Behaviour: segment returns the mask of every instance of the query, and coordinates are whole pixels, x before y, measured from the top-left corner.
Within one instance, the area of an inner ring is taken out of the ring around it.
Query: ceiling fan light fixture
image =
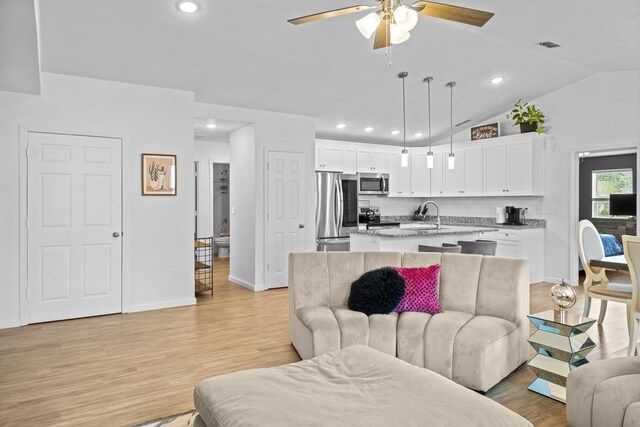
[[[380,23],[381,19],[378,12],[373,12],[368,14],[362,18],[356,21],[356,25],[361,34],[366,38],[370,39],[375,32]]]
[[[418,13],[414,10],[410,8],[403,5],[399,5],[393,12],[394,20],[398,27],[405,31],[409,31],[413,29],[416,25],[418,21]]]
[[[399,24],[390,24],[390,40],[391,44],[395,45],[400,44],[406,41],[410,38],[410,34],[408,31],[404,30],[397,25]]]

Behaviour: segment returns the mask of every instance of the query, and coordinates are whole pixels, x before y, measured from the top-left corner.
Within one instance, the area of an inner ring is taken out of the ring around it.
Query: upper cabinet
[[[544,189],[544,136],[517,135],[511,137],[507,140],[498,142],[486,142],[483,147],[484,153],[484,164],[485,174],[483,195],[488,196],[509,196],[532,195],[543,195]]]
[[[427,154],[428,147],[410,148],[409,167],[401,167],[401,153],[402,147],[323,140],[316,140],[316,170],[340,172],[348,174],[361,173],[389,173],[390,197],[421,197],[510,196],[541,196],[544,192],[544,157],[545,135],[529,134],[520,134],[472,142],[454,143],[455,165],[454,169],[448,169],[449,145],[432,146],[434,157],[433,168],[428,168]]]
[[[324,171],[343,172],[343,148],[340,142],[329,141],[316,141],[316,171]]]
[[[356,161],[357,167],[357,172],[376,173],[387,173],[387,151],[388,147],[384,146],[381,146],[358,144],[357,149]]]

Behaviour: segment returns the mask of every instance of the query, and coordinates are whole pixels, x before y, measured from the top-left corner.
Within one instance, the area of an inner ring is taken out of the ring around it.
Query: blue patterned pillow
[[[614,235],[608,234],[600,234],[601,239],[604,247],[605,256],[609,256],[622,255],[623,253],[623,248]]]

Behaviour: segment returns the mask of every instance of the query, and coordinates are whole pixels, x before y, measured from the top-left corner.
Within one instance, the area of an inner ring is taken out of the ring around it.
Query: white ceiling
[[[197,140],[205,140],[212,141],[229,142],[230,138],[230,133],[247,125],[250,123],[220,120],[209,117],[196,117],[194,121],[194,135]],[[205,125],[210,122],[215,123],[216,127],[212,130]]]
[[[447,134],[449,123],[449,93],[444,84],[454,79],[457,83],[454,94],[454,124],[471,118],[470,126],[508,109],[517,98],[531,99],[550,92],[598,71],[640,69],[640,1],[620,0],[612,3],[593,0],[534,1],[508,0],[456,0],[453,4],[495,12],[495,16],[482,29],[422,16],[409,41],[393,48],[389,59],[383,50],[372,51],[372,41],[364,39],[353,24],[361,13],[298,26],[286,23],[289,18],[360,3],[356,0],[230,2],[218,0],[201,0],[202,11],[192,16],[177,12],[174,0],[48,0],[40,3],[42,28],[42,64],[45,71],[195,91],[197,101],[306,115],[316,117],[318,136],[401,143],[401,136],[393,137],[388,132],[402,125],[400,71],[407,70],[407,135],[426,130],[426,88],[421,79],[430,74],[435,78],[432,88],[433,132],[435,140]],[[535,44],[550,39],[563,47],[549,50]],[[496,75],[505,76],[504,84],[494,87],[487,82]],[[339,120],[349,124],[343,131],[334,127]],[[370,135],[362,130],[368,124],[376,128]]]
[[[36,8],[33,1],[0,1],[0,90],[36,94],[40,94],[40,71]]]

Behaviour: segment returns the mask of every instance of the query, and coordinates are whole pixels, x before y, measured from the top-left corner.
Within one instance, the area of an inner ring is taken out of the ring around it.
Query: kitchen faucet
[[[422,215],[426,217],[427,209],[427,205],[431,204],[436,207],[437,225],[437,230],[441,230],[441,222],[439,212],[439,207],[437,203],[433,201],[426,201],[421,205],[419,210]]]

